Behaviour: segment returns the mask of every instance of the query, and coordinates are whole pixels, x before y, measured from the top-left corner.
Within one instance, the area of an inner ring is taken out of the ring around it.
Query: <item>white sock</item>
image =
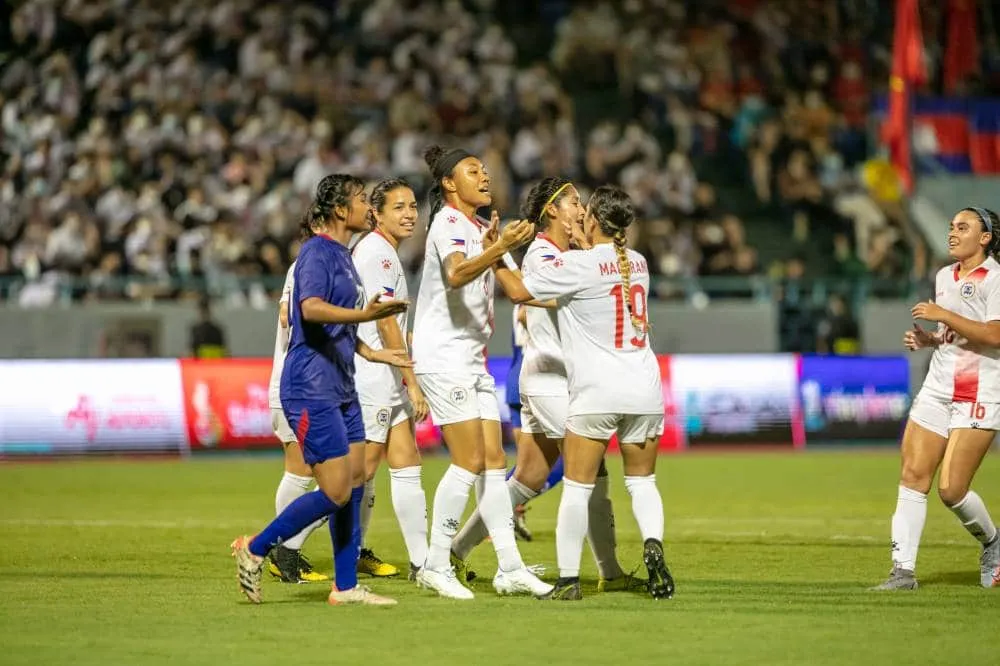
[[[399,469],[389,469],[392,504],[401,530],[411,563],[421,565],[425,562],[427,555],[427,509],[425,493],[421,481],[422,468],[418,465]]]
[[[376,495],[375,490],[375,481],[372,479],[365,482],[360,513],[361,537],[361,547],[365,548],[366,536],[375,504]]]
[[[312,476],[300,476],[286,471],[283,475],[277,490],[275,499],[276,515],[280,513],[292,502],[308,492],[313,480]],[[312,532],[326,522],[325,517],[318,520],[282,544],[286,548],[300,551],[305,541]]]
[[[953,506],[949,507],[962,523],[965,528],[979,541],[984,545],[993,541],[997,535],[997,528],[989,514],[984,502],[978,494],[970,490],[963,499]]]
[[[919,545],[927,514],[927,495],[899,485],[897,504],[891,523],[892,553],[893,562],[903,569],[914,571]]]
[[[664,530],[664,516],[663,503],[655,481],[655,473],[647,476],[625,476],[625,486],[632,498],[632,505],[633,513],[637,522],[642,540],[654,539],[662,543]]]
[[[452,552],[461,559],[467,559],[472,550],[480,544],[489,535],[478,506],[456,537],[452,545]],[[513,476],[506,481],[512,508],[525,503],[538,494],[517,480]]]
[[[616,557],[616,539],[615,522],[612,504],[609,496],[608,481],[608,476],[598,476],[593,491],[590,497],[588,508],[588,529],[587,536],[600,576],[608,581],[625,575]]]
[[[590,498],[595,486],[576,482],[564,477],[562,494],[557,515],[556,536],[557,560],[560,578],[579,577],[583,545],[587,534],[589,506]]]
[[[280,514],[289,504],[303,495],[307,492],[313,480],[312,476],[301,476],[285,471],[276,490],[275,503],[276,515]]]
[[[513,527],[514,519],[510,493],[505,479],[506,469],[487,470],[484,474],[484,488],[479,507],[480,514],[494,545],[500,570],[506,572],[513,571],[524,566],[517,546]]]
[[[446,570],[450,565],[450,557],[451,543],[460,525],[460,521],[473,486],[479,476],[453,464],[445,472],[435,492],[430,533],[430,541],[424,566],[432,570]]]

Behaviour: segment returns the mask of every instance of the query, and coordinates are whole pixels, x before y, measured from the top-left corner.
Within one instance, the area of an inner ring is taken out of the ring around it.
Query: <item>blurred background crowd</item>
[[[788,346],[816,344],[824,324],[844,315],[837,280],[852,286],[861,278],[889,292],[934,268],[899,199],[880,188],[870,105],[888,82],[893,3],[876,0],[543,0],[527,3],[486,0],[351,0],[284,3],[249,0],[26,0],[2,28],[0,217],[0,299],[41,306],[57,300],[179,298],[208,293],[267,308],[297,250],[299,217],[321,176],[346,170],[372,181],[392,175],[409,178],[421,194],[429,183],[421,152],[432,141],[462,146],[481,155],[491,172],[496,206],[506,220],[515,217],[526,189],[544,175],[570,176],[585,189],[608,181],[621,184],[642,211],[631,241],[649,257],[660,298],[768,297],[807,314],[784,322]],[[940,87],[942,2],[921,2],[930,90]],[[1000,55],[995,34],[984,31],[980,74],[963,81],[959,95],[1000,89]],[[400,249],[411,271],[420,264],[424,241],[419,235]]]

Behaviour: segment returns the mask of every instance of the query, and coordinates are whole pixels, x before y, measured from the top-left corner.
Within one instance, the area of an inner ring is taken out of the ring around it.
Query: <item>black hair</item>
[[[604,185],[597,188],[590,197],[588,204],[591,212],[603,233],[613,238],[613,243],[618,262],[618,267],[623,289],[623,299],[630,316],[634,328],[638,334],[645,334],[648,325],[633,312],[630,295],[631,287],[631,264],[627,254],[626,231],[635,219],[635,211],[633,203],[627,193],[617,186]]]
[[[521,216],[535,224],[538,230],[542,231],[548,228],[550,222],[545,210],[550,203],[557,204],[566,194],[570,180],[560,177],[547,177],[531,188],[521,209]]]
[[[374,214],[375,210],[381,213],[385,205],[387,196],[390,192],[400,188],[414,189],[405,179],[399,178],[388,178],[377,183],[373,188],[369,198],[369,202],[370,206],[368,214],[368,221],[371,229],[374,230],[377,224]]]
[[[300,220],[300,229],[303,240],[315,235],[317,227],[322,226],[330,220],[337,206],[349,206],[351,198],[364,188],[364,182],[355,176],[347,174],[332,174],[324,177],[317,186],[316,193],[312,202]]]
[[[980,222],[982,232],[991,234],[991,240],[987,245],[985,251],[986,255],[994,258],[995,260],[1000,261],[1000,219],[995,211],[977,206],[971,206],[962,209],[960,212],[968,211],[976,215]]]
[[[464,159],[475,156],[463,149],[446,149],[439,145],[432,145],[424,150],[424,159],[431,171],[434,182],[428,193],[430,208],[429,227],[438,211],[444,206],[443,191],[441,185],[443,178],[451,176],[456,165]]]

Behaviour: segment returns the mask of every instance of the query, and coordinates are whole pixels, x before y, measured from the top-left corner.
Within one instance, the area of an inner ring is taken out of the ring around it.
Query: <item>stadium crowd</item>
[[[491,172],[496,206],[507,220],[517,217],[521,195],[540,177],[570,176],[585,189],[609,181],[621,183],[639,205],[644,224],[632,240],[649,257],[654,272],[667,277],[783,275],[790,260],[849,276],[903,277],[924,267],[910,260],[918,246],[900,206],[873,196],[855,168],[868,156],[867,113],[871,96],[886,78],[891,17],[872,0],[695,2],[652,0],[538,3],[541,20],[493,0],[351,0],[286,4],[242,0],[157,2],[153,0],[26,0],[11,15],[0,85],[3,166],[0,181],[0,294],[27,304],[49,304],[69,281],[74,298],[171,298],[208,290],[264,304],[297,251],[299,217],[317,182],[325,174],[344,170],[368,179],[405,176],[421,191],[429,184],[420,150],[436,140],[462,145],[482,155]],[[748,233],[747,214],[777,225],[779,239]],[[423,236],[419,235],[399,250],[412,272],[422,256]],[[925,30],[933,30],[941,10],[926,2]],[[928,49],[932,69],[942,54]],[[750,192],[751,207],[734,203]],[[664,285],[661,297],[678,293]]]

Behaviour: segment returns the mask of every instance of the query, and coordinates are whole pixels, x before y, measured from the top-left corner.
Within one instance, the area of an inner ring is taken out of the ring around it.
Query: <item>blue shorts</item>
[[[302,450],[304,461],[311,466],[336,458],[346,456],[351,443],[365,442],[365,433],[360,403],[356,400],[340,404],[325,401],[309,400],[283,399],[282,406],[286,419],[294,432]]]
[[[522,428],[521,415],[521,409],[522,405],[518,403],[514,404],[508,404],[510,414],[511,426],[515,428]]]

